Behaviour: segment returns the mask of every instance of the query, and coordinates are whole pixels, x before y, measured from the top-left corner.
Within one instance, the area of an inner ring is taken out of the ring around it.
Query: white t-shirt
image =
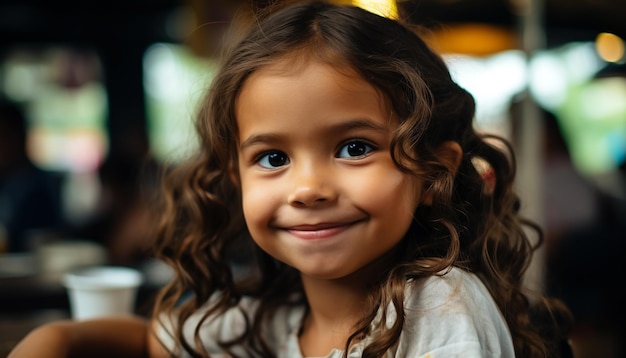
[[[386,357],[451,358],[455,357],[472,358],[502,358],[515,357],[511,335],[504,319],[487,289],[477,276],[457,268],[454,268],[444,276],[434,276],[420,280],[408,282],[405,303],[405,325],[397,345],[388,352]],[[274,347],[279,358],[302,358],[297,336],[304,313],[304,307],[290,307],[277,311],[267,329],[268,335],[268,344]],[[202,326],[200,336],[205,349],[214,357],[227,357],[220,350],[217,340],[231,338],[244,327],[244,318],[239,310],[231,309],[223,315],[207,321]],[[198,312],[186,321],[184,331],[189,342],[193,342],[193,332],[202,314]],[[257,308],[257,301],[248,298],[240,301],[240,308],[250,314]],[[369,341],[367,338],[350,349],[348,358],[361,357],[361,352]],[[173,341],[165,331],[163,326],[159,328],[159,336],[169,348],[173,347]],[[337,349],[330,352],[326,358],[340,358],[343,352]],[[388,324],[395,319],[395,310],[390,306],[388,313]],[[178,356],[186,357],[190,356],[183,353]],[[171,322],[166,322],[166,326],[171,326]]]

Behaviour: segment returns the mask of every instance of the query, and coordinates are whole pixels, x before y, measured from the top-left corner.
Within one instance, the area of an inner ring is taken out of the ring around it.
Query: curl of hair
[[[431,50],[409,25],[372,14],[356,7],[331,5],[324,2],[309,2],[281,11],[275,11],[254,26],[224,57],[222,67],[198,113],[196,124],[201,146],[199,157],[176,169],[165,182],[167,195],[159,228],[158,250],[161,258],[174,268],[175,278],[160,292],[154,312],[172,314],[182,323],[217,294],[219,299],[213,300],[204,318],[235,307],[243,295],[252,295],[260,301],[254,317],[247,317],[243,335],[221,345],[227,353],[235,345],[245,348],[248,356],[276,356],[265,342],[264,326],[280,306],[305,304],[300,278],[295,270],[277,261],[253,245],[242,218],[241,198],[232,177],[237,175],[237,130],[235,112],[237,97],[248,76],[259,69],[280,59],[299,61],[318,60],[352,69],[379,90],[401,120],[391,142],[391,154],[399,169],[423,178],[433,196],[432,206],[417,208],[414,221],[401,243],[394,261],[400,263],[385,273],[370,298],[371,310],[365,314],[346,344],[346,353],[353,342],[368,334],[380,307],[393,306],[397,312],[403,312],[404,291],[408,280],[444,274],[452,265],[476,273],[488,287],[504,316],[512,334],[516,355],[522,357],[553,357],[571,322],[570,313],[562,303],[524,289],[523,278],[534,252],[541,243],[540,228],[520,216],[520,199],[513,191],[515,164],[513,152],[504,139],[480,134],[473,128],[475,104],[471,95],[453,81],[443,59]],[[386,327],[382,318],[370,345],[364,349],[363,357],[379,357],[398,341],[405,318],[399,313],[394,326]],[[446,141],[458,142],[464,152],[457,170],[438,159],[437,149]],[[184,340],[181,323],[173,334],[183,348],[196,356],[205,356],[197,328],[193,344]],[[239,252],[245,252],[251,274],[238,279],[233,273],[232,266]],[[486,163],[495,175],[495,184],[488,188],[475,163],[477,159]],[[540,239],[536,246],[532,244],[523,228],[537,231]],[[540,312],[550,320],[536,321],[532,312]],[[191,299],[180,301],[190,291]]]

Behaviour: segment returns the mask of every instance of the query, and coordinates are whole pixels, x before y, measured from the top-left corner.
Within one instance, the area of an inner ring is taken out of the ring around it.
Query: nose
[[[288,196],[288,202],[292,205],[302,207],[306,207],[320,205],[326,203],[335,201],[337,197],[337,191],[332,180],[332,173],[326,168],[312,167],[306,168],[294,168],[292,174],[293,186],[291,191]]]

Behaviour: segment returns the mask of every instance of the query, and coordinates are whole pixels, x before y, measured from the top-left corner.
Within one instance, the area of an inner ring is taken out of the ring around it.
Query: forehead
[[[310,57],[300,56],[286,56],[278,59],[257,69],[244,81],[237,97],[236,109],[240,107],[243,99],[249,104],[251,99],[256,103],[261,102],[263,97],[269,97],[270,92],[285,92],[285,88],[291,88],[292,92],[287,91],[284,102],[309,92],[314,94],[327,93],[332,97],[331,92],[346,101],[350,102],[350,96],[362,96],[366,93],[379,105],[387,107],[389,103],[384,93],[367,81],[354,69],[344,62],[328,62],[320,59],[315,56]],[[329,100],[328,96],[311,97],[311,100]]]
[[[239,106],[242,92],[254,89],[258,92],[273,90],[272,81],[266,80],[271,77],[276,79],[281,78],[297,77],[304,81],[310,81],[311,84],[315,83],[319,86],[319,76],[332,77],[333,81],[325,82],[329,84],[337,84],[347,91],[372,91],[376,93],[377,101],[391,109],[389,98],[384,92],[365,79],[360,73],[341,57],[326,50],[315,52],[308,48],[304,48],[274,59],[270,62],[256,69],[245,79],[237,96],[235,106]],[[263,85],[258,84],[263,81]]]
[[[385,99],[377,89],[348,67],[339,68],[317,61],[296,62],[282,61],[264,67],[251,75],[242,88],[235,111],[237,119],[239,142],[249,142],[249,138],[292,138],[299,138],[298,141],[314,138],[321,142],[334,136],[352,129],[369,127],[384,128],[397,123]]]

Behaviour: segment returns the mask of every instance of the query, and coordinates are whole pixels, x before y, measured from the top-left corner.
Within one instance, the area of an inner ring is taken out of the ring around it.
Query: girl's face
[[[421,180],[402,173],[394,164],[389,153],[391,135],[398,122],[380,94],[366,81],[344,68],[342,72],[313,60],[295,69],[292,62],[283,61],[263,68],[251,75],[242,88],[236,107],[237,123],[239,131],[238,146],[239,171],[244,215],[250,233],[257,244],[270,255],[300,271],[302,275],[324,279],[341,278],[356,272],[392,249],[408,230],[414,212],[423,197]]]

